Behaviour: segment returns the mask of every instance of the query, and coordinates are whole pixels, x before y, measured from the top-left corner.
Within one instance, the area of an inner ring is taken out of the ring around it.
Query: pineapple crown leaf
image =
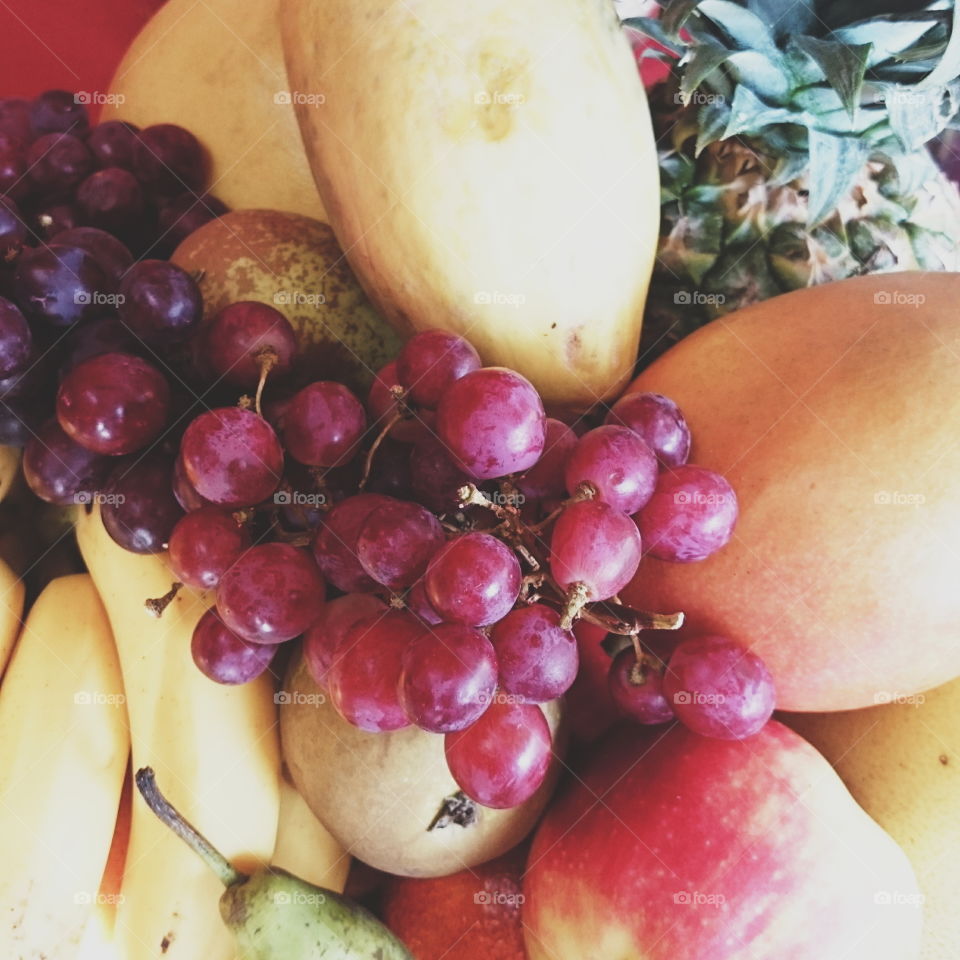
[[[854,136],[842,136],[814,129],[809,130],[809,175],[808,226],[816,226],[828,217],[835,208],[840,198],[850,192],[867,158],[869,146],[861,139]]]
[[[792,42],[813,60],[822,71],[831,88],[838,95],[852,122],[855,121],[868,60],[871,49],[871,44],[848,45],[835,40],[824,40],[811,36],[800,35],[794,38]]]

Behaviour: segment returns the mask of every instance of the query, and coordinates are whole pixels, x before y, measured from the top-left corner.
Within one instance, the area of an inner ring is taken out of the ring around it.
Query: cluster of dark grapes
[[[222,202],[202,192],[207,178],[205,153],[194,135],[177,125],[163,124],[141,130],[123,121],[110,121],[91,127],[86,108],[73,93],[51,90],[32,100],[0,97],[0,442],[23,445],[51,412],[58,374],[101,348],[140,352],[165,349],[199,320],[203,303],[193,279],[165,260],[181,240],[200,225],[226,211]]]

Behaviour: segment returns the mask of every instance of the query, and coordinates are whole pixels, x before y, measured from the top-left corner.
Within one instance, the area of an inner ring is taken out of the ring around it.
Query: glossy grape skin
[[[65,348],[61,369],[62,377],[80,363],[92,357],[107,353],[118,353],[135,354],[143,346],[117,318],[108,314],[96,319],[75,326],[64,339],[63,344]]]
[[[435,627],[424,629],[408,648],[403,658],[403,666],[398,689],[401,702],[409,720],[425,730],[436,733],[443,733],[462,729],[475,721],[488,707],[495,693],[497,678],[497,661],[491,641],[480,631],[460,624],[443,623]]]
[[[31,213],[27,224],[32,237],[33,241],[42,245],[52,242],[54,237],[66,231],[78,228],[82,221],[82,213],[74,202],[53,202],[31,208]]]
[[[104,310],[97,297],[113,289],[94,256],[80,247],[55,243],[46,246],[23,250],[17,262],[14,280],[14,298],[28,319],[42,320],[54,326],[63,327],[95,316]]]
[[[51,133],[39,137],[26,150],[26,160],[28,176],[34,187],[41,195],[58,198],[67,196],[94,170],[93,156],[81,139],[68,133]]]
[[[175,195],[187,190],[198,191],[203,188],[206,177],[206,163],[203,149],[194,135],[180,126],[172,124],[156,124],[141,130],[133,144],[133,169],[138,178],[147,188],[160,195]]]
[[[576,678],[579,660],[576,640],[572,632],[560,628],[560,613],[542,604],[532,604],[512,611],[493,626],[490,634],[499,666],[499,683],[501,690],[527,703],[542,703],[564,695]]]
[[[120,462],[115,466],[102,491],[101,517],[105,528],[113,540],[126,550],[140,554],[155,554],[165,549],[174,526],[184,513],[173,496],[171,487],[172,459],[159,454],[149,454],[132,463]]]
[[[690,637],[678,644],[671,656],[663,680],[663,692],[679,720],[695,733],[714,738],[734,740],[744,739],[758,732],[771,716],[775,707],[776,694],[772,677],[764,662],[753,653],[728,638],[714,635]]]
[[[192,192],[184,192],[160,207],[158,218],[158,227],[160,234],[158,245],[162,255],[170,254],[188,236],[205,224],[229,212],[229,208],[218,198],[208,194],[198,195]]]
[[[410,586],[423,575],[430,560],[445,543],[445,535],[439,520],[422,506],[411,502],[391,499],[386,503],[378,505],[367,515],[358,533],[356,551],[362,567],[376,582],[396,591]]]
[[[26,242],[27,236],[27,227],[20,211],[15,201],[7,197],[0,196],[0,266],[15,259]]]
[[[654,496],[635,518],[643,538],[646,552],[660,560],[688,563],[702,561],[727,544],[732,536],[739,513],[737,497],[729,483],[718,473],[693,465],[684,465],[661,473]]]
[[[6,378],[23,370],[30,360],[33,347],[33,339],[30,327],[17,305],[6,298],[0,297],[0,378]]]
[[[78,247],[90,253],[103,272],[111,289],[115,289],[119,284],[123,276],[133,263],[133,256],[123,242],[108,232],[94,227],[76,227],[58,232],[52,240],[57,244]]]
[[[85,106],[77,101],[75,94],[68,91],[52,89],[45,91],[36,97],[30,105],[30,122],[33,133],[38,136],[51,133],[68,131],[78,137],[84,136],[89,129],[89,117]]]
[[[207,506],[191,512],[180,518],[169,537],[169,564],[177,580],[197,589],[211,589],[217,586],[222,576],[250,545],[251,540],[249,530],[246,526],[238,523],[230,513],[213,506]]]
[[[339,645],[327,674],[327,685],[333,704],[342,717],[354,726],[369,732],[386,732],[408,726],[410,722],[400,702],[398,687],[403,656],[423,630],[422,624],[409,614],[398,610],[389,610],[360,620],[350,627]]]
[[[325,604],[318,619],[303,634],[303,654],[306,665],[314,681],[320,686],[327,687],[327,675],[342,640],[353,625],[360,621],[384,615],[388,608],[380,599],[371,594],[348,593]]]
[[[125,121],[107,121],[99,124],[91,130],[86,139],[86,143],[99,168],[117,167],[132,171],[133,165],[133,148],[139,128]]]
[[[257,504],[270,496],[277,489],[283,469],[283,452],[276,434],[265,420],[252,411],[233,406],[204,412],[189,424],[181,441],[181,456],[187,478],[198,494],[210,502],[233,508]]]
[[[418,501],[435,513],[449,513],[458,509],[460,502],[458,490],[471,481],[471,477],[452,460],[443,444],[432,438],[426,438],[414,445],[409,457],[412,492]]]
[[[674,717],[674,711],[663,691],[663,670],[646,661],[638,663],[636,653],[631,646],[618,653],[612,662],[608,676],[608,687],[612,700],[620,713],[631,720],[646,725],[655,725],[670,722]]]
[[[111,465],[109,459],[88,450],[73,441],[54,418],[45,422],[28,441],[24,450],[22,463],[25,479],[35,495],[46,502],[62,505],[74,504],[81,501],[91,502],[93,493],[99,490]]]
[[[210,501],[200,496],[187,477],[181,456],[175,457],[172,479],[172,488],[175,498],[183,509],[188,512],[199,509],[204,506],[210,505]]]
[[[434,328],[418,332],[406,342],[396,360],[396,372],[400,382],[415,403],[429,409],[435,408],[448,387],[456,380],[481,367],[480,356],[473,346],[463,337],[445,330]]]
[[[129,235],[143,214],[145,201],[142,188],[131,172],[118,167],[109,167],[90,174],[77,188],[77,202],[87,225],[102,229],[119,236]]]
[[[110,353],[92,357],[77,365],[64,377],[57,395],[57,417],[65,432],[78,443],[96,453],[111,455],[127,454],[142,449],[158,437],[168,421],[170,410],[170,391],[166,380],[158,370],[140,358],[129,354]]]
[[[203,300],[197,283],[186,271],[171,262],[159,260],[142,260],[127,270],[119,286],[120,299],[118,309],[121,320],[138,337],[147,343],[160,344],[182,340],[190,334],[199,322],[203,313]]]
[[[541,399],[533,386],[519,374],[501,367],[487,367],[467,374],[454,382],[445,392],[437,409],[437,433],[455,460],[472,476],[478,479],[494,479],[531,468],[543,453],[545,442],[545,416]]]
[[[410,589],[406,598],[406,603],[408,610],[426,625],[433,626],[442,622],[442,618],[432,606],[426,594],[424,580],[420,578]]]
[[[321,571],[333,586],[344,592],[375,592],[381,586],[369,576],[361,565],[356,552],[357,540],[364,521],[377,506],[390,501],[384,495],[363,493],[345,499],[333,507],[326,516],[324,524],[318,531],[312,543],[313,555]]]
[[[274,364],[269,371],[271,379],[284,376],[290,371],[298,346],[296,334],[286,317],[273,307],[256,301],[239,301],[226,306],[214,316],[204,330],[205,359],[213,373],[227,382],[243,388],[256,388],[261,375],[261,362],[256,355],[263,350],[273,350]]]
[[[520,565],[514,552],[501,541],[487,533],[471,532],[460,536],[448,542],[431,560],[424,579],[427,597],[438,614],[449,622],[481,627],[496,622],[508,613],[518,598],[522,579]]]
[[[575,494],[581,483],[590,483],[596,492],[596,498],[627,514],[634,513],[647,503],[654,492],[658,475],[658,463],[653,453],[642,438],[625,426],[608,425],[586,432],[578,441],[567,461],[565,472],[566,489],[570,495]]]
[[[567,424],[552,418],[545,420],[545,443],[543,453],[537,463],[515,480],[516,488],[529,500],[543,500],[548,498],[563,497],[566,491],[565,480],[566,464],[578,441],[577,435]]]
[[[446,735],[444,743],[445,756],[452,776],[464,793],[478,804],[495,809],[507,809],[520,805],[531,797],[543,783],[549,770],[552,756],[552,740],[548,724],[539,707],[529,704],[503,703],[496,701],[470,728]]]
[[[628,516],[601,501],[583,501],[566,506],[555,522],[551,538],[550,571],[560,587],[565,590],[578,583],[586,584],[589,600],[596,601],[607,599],[618,593],[634,577],[641,558],[641,538],[636,526]]]
[[[194,630],[191,640],[191,653],[195,664],[202,673],[210,679],[220,684],[237,685],[249,682],[265,672],[276,654],[276,647],[271,645],[251,643],[242,639],[225,626],[217,613],[216,608],[212,607],[203,614]]]
[[[624,426],[636,432],[647,444],[661,463],[667,467],[676,467],[686,463],[690,453],[691,443],[691,432],[679,407],[670,399],[660,394],[652,393],[629,393],[616,402],[606,416],[605,423]]]
[[[22,147],[6,142],[0,136],[0,194],[6,198],[20,203],[29,198],[31,187],[31,182],[27,174],[25,151]]]
[[[366,428],[366,415],[362,404],[346,386],[332,381],[316,381],[299,391],[289,402],[283,416],[282,434],[285,448],[297,461],[310,466],[334,467],[348,462],[358,451],[358,444]]]
[[[222,576],[217,591],[217,610],[226,625],[241,637],[252,642],[276,644],[292,639],[307,630],[320,616],[325,598],[325,584],[319,570],[307,553],[289,544],[272,542],[257,545],[247,550]]]

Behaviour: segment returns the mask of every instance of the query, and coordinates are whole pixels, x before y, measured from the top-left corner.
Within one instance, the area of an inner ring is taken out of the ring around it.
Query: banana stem
[[[154,771],[149,766],[138,770],[135,776],[135,781],[139,791],[152,812],[199,856],[200,856],[226,887],[231,887],[247,879],[246,875],[236,870],[225,857],[176,810],[163,795],[156,784]]]

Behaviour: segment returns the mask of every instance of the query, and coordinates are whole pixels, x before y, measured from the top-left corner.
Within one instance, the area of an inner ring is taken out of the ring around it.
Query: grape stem
[[[150,598],[144,601],[144,605],[148,613],[155,618],[160,618],[183,586],[182,582],[174,582],[168,592],[159,598]]]
[[[260,374],[254,401],[254,407],[257,414],[262,416],[261,403],[262,395],[269,372],[278,364],[279,358],[275,349],[271,345],[266,345],[256,352],[255,359],[260,367]]]
[[[568,588],[564,605],[561,611],[560,627],[565,630],[570,630],[574,622],[581,614],[589,599],[589,588],[583,581],[577,581]]]
[[[621,604],[614,604],[606,601],[585,604],[580,610],[580,617],[613,633],[623,636],[635,636],[644,630],[679,630],[684,621],[684,612],[665,614],[634,610]]]
[[[363,472],[358,485],[358,492],[363,491],[369,479],[374,458],[379,447],[395,425],[405,418],[405,414],[401,409],[397,409],[385,424],[371,445],[368,451],[365,459]]]
[[[539,532],[556,520],[566,507],[575,503],[594,499],[597,494],[596,488],[588,481],[581,481],[571,497],[565,500],[546,517],[529,528],[534,532]]]

